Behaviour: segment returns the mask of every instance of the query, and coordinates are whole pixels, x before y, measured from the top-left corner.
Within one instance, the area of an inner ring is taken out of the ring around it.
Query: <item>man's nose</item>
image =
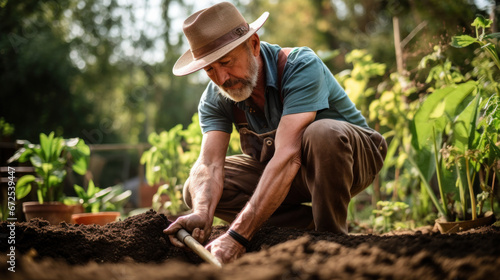
[[[219,68],[215,68],[215,81],[217,85],[223,85],[226,81],[230,79],[230,77],[226,70]]]

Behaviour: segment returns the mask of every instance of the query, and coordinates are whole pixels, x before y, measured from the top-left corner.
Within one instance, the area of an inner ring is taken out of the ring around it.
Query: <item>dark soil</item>
[[[247,253],[240,259],[219,269],[205,263],[193,252],[173,247],[162,231],[171,222],[163,215],[150,211],[143,214],[104,226],[90,225],[77,225],[62,223],[56,226],[38,219],[16,224],[15,231],[16,262],[15,273],[8,271],[7,255],[10,249],[5,237],[11,232],[6,223],[0,223],[0,279],[169,279],[426,279],[500,279],[500,229],[493,226],[485,227],[458,234],[440,234],[431,230],[382,235],[345,235],[283,228],[265,227],[258,232],[251,242]],[[226,227],[214,227],[211,240],[225,232]]]

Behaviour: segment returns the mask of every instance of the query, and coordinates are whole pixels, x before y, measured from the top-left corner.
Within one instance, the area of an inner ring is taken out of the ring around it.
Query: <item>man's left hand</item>
[[[216,239],[206,246],[206,249],[210,251],[220,262],[224,264],[229,263],[235,260],[244,254],[246,250],[246,248],[236,241],[230,236],[226,233]]]

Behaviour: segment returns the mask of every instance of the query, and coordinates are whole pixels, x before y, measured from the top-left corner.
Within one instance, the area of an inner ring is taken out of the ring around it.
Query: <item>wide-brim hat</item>
[[[257,19],[249,25],[233,4],[227,2],[223,2],[202,10],[191,15],[185,21],[182,28],[191,48],[187,51],[178,59],[173,68],[174,75],[179,76],[183,76],[197,71],[216,61],[231,51],[249,38],[262,27],[269,15],[268,11],[264,13]]]

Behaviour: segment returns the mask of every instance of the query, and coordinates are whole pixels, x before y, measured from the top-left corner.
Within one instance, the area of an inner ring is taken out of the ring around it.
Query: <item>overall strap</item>
[[[294,49],[292,48],[283,48],[279,51],[278,56],[277,66],[278,82],[278,88],[281,100],[283,103],[283,96],[281,92],[281,88],[282,78],[284,70],[287,60],[289,53]],[[235,103],[233,106],[233,114],[237,123],[247,123],[246,119],[245,112],[237,107]]]
[[[283,96],[281,91],[282,83],[282,77],[289,53],[294,49],[292,48],[282,48],[278,54],[277,71],[278,69],[278,88],[280,95],[282,102],[283,100]]]

